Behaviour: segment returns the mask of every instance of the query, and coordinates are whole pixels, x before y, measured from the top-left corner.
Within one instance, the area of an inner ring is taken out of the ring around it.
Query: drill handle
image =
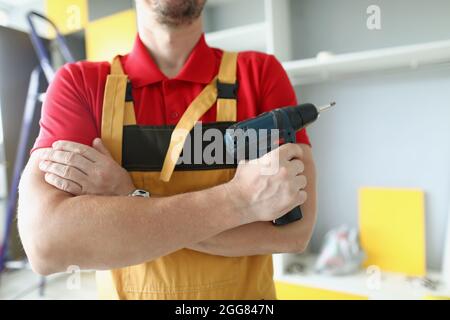
[[[273,221],[273,224],[277,226],[285,225],[302,219],[303,217],[302,212],[300,207],[296,207],[285,215]],[[293,128],[289,130],[282,130],[283,132],[283,139],[285,143],[296,143],[296,133],[294,129]]]
[[[300,207],[296,207],[285,215],[273,221],[273,224],[277,226],[280,226],[292,223],[293,222],[300,220],[303,218],[302,212]]]

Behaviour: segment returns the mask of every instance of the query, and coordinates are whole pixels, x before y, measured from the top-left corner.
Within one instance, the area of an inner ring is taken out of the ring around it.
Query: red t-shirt
[[[169,79],[161,72],[138,36],[132,52],[120,58],[124,68],[132,82],[137,124],[144,125],[175,125],[189,105],[205,86],[217,75],[223,51],[207,45],[203,35],[196,45],[181,71],[175,78]],[[79,62],[74,64],[69,64],[60,69],[47,92],[40,122],[40,132],[33,149],[49,147],[57,140],[68,140],[90,145],[95,138],[100,136],[104,90],[107,76],[110,71],[110,63]],[[295,93],[283,68],[274,56],[256,52],[240,52],[238,58],[237,79],[239,84],[237,117],[239,121],[252,117],[275,108],[297,104]],[[216,108],[212,107],[202,118],[202,122],[214,122],[216,118]],[[306,131],[302,130],[297,135],[298,143],[310,144]]]

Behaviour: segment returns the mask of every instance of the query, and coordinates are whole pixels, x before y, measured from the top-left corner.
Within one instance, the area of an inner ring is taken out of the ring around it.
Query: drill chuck
[[[300,130],[309,124],[317,120],[319,116],[319,111],[314,105],[310,103],[306,103],[299,106],[283,108],[284,109],[278,109],[282,112],[285,112],[288,118],[293,130],[296,131]]]
[[[290,118],[290,123],[295,131],[301,130],[310,124],[316,121],[320,115],[320,113],[327,110],[335,105],[337,103],[333,102],[328,105],[318,108],[314,105],[310,103],[306,103],[298,106],[284,108],[278,110],[282,110],[288,114],[286,115]]]

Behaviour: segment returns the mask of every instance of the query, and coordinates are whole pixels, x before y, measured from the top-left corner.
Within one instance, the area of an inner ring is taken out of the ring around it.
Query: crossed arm
[[[242,223],[240,216],[233,214],[232,204],[227,204],[225,191],[221,186],[204,191],[158,199],[133,198],[129,197],[88,195],[74,196],[55,188],[44,181],[44,173],[38,168],[39,152],[35,150],[23,174],[20,186],[18,221],[19,230],[24,248],[35,272],[45,275],[65,271],[69,265],[77,265],[84,269],[113,269],[141,263],[170,253],[190,244],[196,243]],[[222,206],[215,209],[209,200],[212,196]],[[211,219],[211,213],[218,210],[216,219]],[[177,203],[184,202],[183,210]]]
[[[308,146],[302,146],[304,153],[304,173],[309,182],[307,187],[308,199],[303,206],[304,219],[285,227],[274,227],[268,221],[281,215],[272,213],[273,218],[266,212],[263,219],[264,204],[250,206],[247,211],[262,212],[260,217],[255,214],[245,214],[246,210],[238,209],[233,198],[238,196],[230,187],[237,184],[223,185],[206,190],[164,198],[144,199],[110,195],[92,195],[87,194],[75,196],[60,190],[68,187],[58,182],[58,176],[49,172],[51,166],[42,166],[42,156],[47,150],[39,150],[34,152],[24,172],[20,187],[19,210],[19,229],[24,246],[35,271],[42,274],[48,274],[65,270],[70,265],[78,265],[82,268],[103,269],[112,269],[145,262],[170,253],[185,247],[210,254],[229,256],[240,256],[282,252],[295,252],[302,251],[308,242],[311,235],[315,219],[315,172],[310,150]],[[182,210],[178,205],[181,201],[184,205]],[[70,160],[58,159],[59,163]],[[105,160],[107,156],[98,154]],[[281,208],[271,208],[275,212]],[[297,201],[302,204],[305,199]]]

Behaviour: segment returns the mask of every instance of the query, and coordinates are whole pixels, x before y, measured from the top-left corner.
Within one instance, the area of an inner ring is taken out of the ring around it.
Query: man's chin
[[[177,26],[189,24],[196,20],[200,16],[206,1],[204,0],[153,0],[153,7],[159,18],[160,23],[161,23],[173,26]]]

